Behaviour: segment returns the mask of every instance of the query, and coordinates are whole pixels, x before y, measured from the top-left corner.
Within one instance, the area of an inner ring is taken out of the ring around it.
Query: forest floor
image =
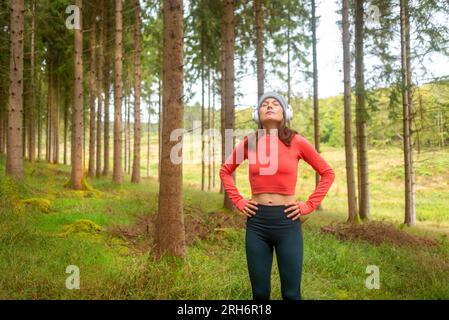
[[[109,177],[87,179],[90,190],[74,191],[63,187],[70,177],[70,167],[39,162],[31,165],[26,163],[26,179],[24,184],[15,184],[4,177],[5,156],[0,159],[0,299],[251,299],[251,290],[245,257],[245,216],[222,208],[223,195],[218,193],[219,183],[217,172],[215,190],[200,192],[200,166],[184,165],[184,207],[188,263],[184,264],[178,259],[163,259],[157,262],[151,254],[158,201],[158,183],[155,177],[143,178],[140,185],[130,183],[128,174],[122,186],[114,185]],[[369,154],[370,166],[371,222],[350,226],[346,225],[346,194],[344,178],[344,150],[325,148],[324,155],[336,172],[336,180],[322,204],[323,208],[311,214],[309,219],[303,224],[304,254],[302,293],[304,299],[449,299],[449,151],[425,151],[416,160],[417,184],[417,225],[409,228],[403,225],[403,196],[401,154],[399,149],[378,150]],[[314,189],[313,169],[301,162],[298,178],[298,197],[304,200]],[[237,184],[242,194],[250,196],[246,164],[237,170]],[[65,283],[71,275],[69,267],[74,265],[80,269],[80,289],[68,290]],[[281,299],[280,284],[275,255],[272,272],[272,299]],[[374,266],[379,269],[380,289],[368,289],[366,284]]]

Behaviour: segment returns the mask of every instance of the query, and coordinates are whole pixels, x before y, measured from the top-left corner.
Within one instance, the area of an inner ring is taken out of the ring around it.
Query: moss
[[[62,232],[57,235],[61,236],[65,236],[73,234],[90,234],[92,235],[99,234],[102,230],[101,226],[88,219],[80,219],[71,224],[63,226],[63,228]]]
[[[94,188],[89,184],[85,178],[82,178],[81,182],[83,187],[83,190],[90,191],[94,191]]]
[[[95,190],[87,181],[85,177],[84,176],[81,180],[81,186],[82,186],[81,190],[86,191],[95,191]],[[71,179],[69,179],[64,185],[65,188],[73,188],[73,184]]]
[[[21,200],[22,204],[26,205],[27,206],[31,206],[31,207],[43,212],[47,213],[51,211],[52,205],[51,201],[47,199],[43,198],[31,198],[29,199]]]

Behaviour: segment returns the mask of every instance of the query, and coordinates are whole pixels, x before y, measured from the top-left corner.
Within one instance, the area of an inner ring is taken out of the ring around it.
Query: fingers
[[[289,218],[293,217],[299,214],[300,214],[300,210],[301,209],[297,208],[292,212],[287,215],[288,219]]]
[[[245,206],[241,212],[247,216],[248,217],[253,217],[251,216],[255,215],[255,213],[249,209],[249,208]]]
[[[294,221],[298,219],[300,219],[301,215],[301,213],[299,213],[291,219],[293,220],[291,221]]]
[[[256,210],[258,210],[258,207],[257,206],[250,203],[248,203],[245,205],[249,208]]]
[[[254,208],[256,208],[255,210],[251,208],[250,208],[248,204],[247,205],[245,208],[247,213],[248,211],[251,215],[255,215],[257,213],[254,211],[257,210],[257,207]],[[255,207],[253,206],[251,205],[251,207]]]
[[[246,215],[248,217],[252,217],[252,215],[251,214],[246,212],[246,208],[245,207],[242,211],[242,213]]]
[[[285,204],[285,206],[289,207],[285,209],[284,212],[289,212],[298,208],[296,205],[296,202],[289,202]]]

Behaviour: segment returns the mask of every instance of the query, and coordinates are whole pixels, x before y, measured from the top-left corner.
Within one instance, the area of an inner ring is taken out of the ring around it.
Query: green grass
[[[123,186],[117,186],[106,177],[86,180],[94,188],[94,192],[77,192],[62,187],[69,177],[69,166],[41,163],[26,164],[26,183],[17,185],[9,182],[3,175],[5,158],[1,156],[0,217],[0,298],[11,299],[251,299],[251,290],[245,256],[245,231],[241,229],[230,229],[225,232],[213,232],[208,239],[196,242],[187,248],[188,264],[168,257],[156,262],[149,253],[138,254],[130,249],[125,241],[106,232],[59,235],[65,226],[84,219],[92,221],[104,229],[114,225],[126,226],[135,222],[138,216],[155,214],[158,203],[157,167],[152,167],[153,176],[143,179],[141,185],[131,184],[127,175]],[[447,237],[449,230],[448,151],[427,151],[416,157],[417,189],[417,226],[404,229],[413,234],[441,239],[441,245],[433,248],[421,248],[397,246],[384,243],[378,247],[363,241],[340,241],[333,235],[320,232],[321,226],[346,220],[346,195],[344,150],[324,147],[323,155],[336,171],[336,180],[323,204],[323,211],[315,212],[304,226],[304,258],[302,292],[304,299],[449,299],[449,247]],[[389,148],[382,150],[369,150],[371,210],[372,219],[391,221],[399,227],[404,215],[402,172],[402,155],[399,149]],[[184,201],[186,214],[204,215],[215,210],[222,210],[223,197],[219,193],[218,164],[216,168],[216,188],[208,192],[200,191],[201,166],[186,163],[184,167]],[[304,199],[314,190],[314,171],[305,163],[301,161],[298,175],[297,198]],[[80,267],[80,290],[66,290],[66,268],[69,264]],[[377,265],[380,271],[380,290],[370,290],[365,287],[367,265]],[[52,209],[47,213],[20,203],[20,199],[41,198],[50,200]],[[237,185],[243,195],[250,197],[250,188],[246,173],[248,168],[245,164],[237,169]],[[272,277],[272,299],[281,299],[279,275],[274,257]],[[202,212],[190,210],[191,206],[201,206]]]

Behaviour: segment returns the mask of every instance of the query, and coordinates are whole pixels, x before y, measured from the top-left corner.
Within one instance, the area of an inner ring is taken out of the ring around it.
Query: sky
[[[317,16],[321,16],[317,31],[317,50],[318,72],[319,81],[318,90],[319,98],[324,98],[337,95],[343,92],[342,53],[342,47],[341,32],[336,22],[342,19],[337,12],[338,8],[338,3],[333,0],[322,0],[317,2]],[[239,80],[239,91],[243,97],[236,97],[236,109],[246,108],[253,105],[257,104],[257,80],[255,72],[253,74],[247,75]],[[429,72],[426,76],[428,78],[440,76],[449,75],[449,57],[433,54],[427,59],[425,64]],[[278,90],[286,91],[287,84],[282,82],[277,78],[267,73],[265,87],[265,91]],[[310,96],[312,88],[312,80],[305,82],[298,79],[293,87],[293,94],[301,93],[304,96]],[[201,83],[199,82],[192,87],[195,94],[189,103],[191,105],[201,101]],[[366,67],[369,71],[370,58],[365,59]],[[419,70],[416,71],[418,79],[420,79]],[[235,69],[240,68],[237,62]],[[219,101],[216,102],[216,109],[219,105]],[[152,121],[157,121],[157,116]],[[294,66],[292,72],[295,74]]]

